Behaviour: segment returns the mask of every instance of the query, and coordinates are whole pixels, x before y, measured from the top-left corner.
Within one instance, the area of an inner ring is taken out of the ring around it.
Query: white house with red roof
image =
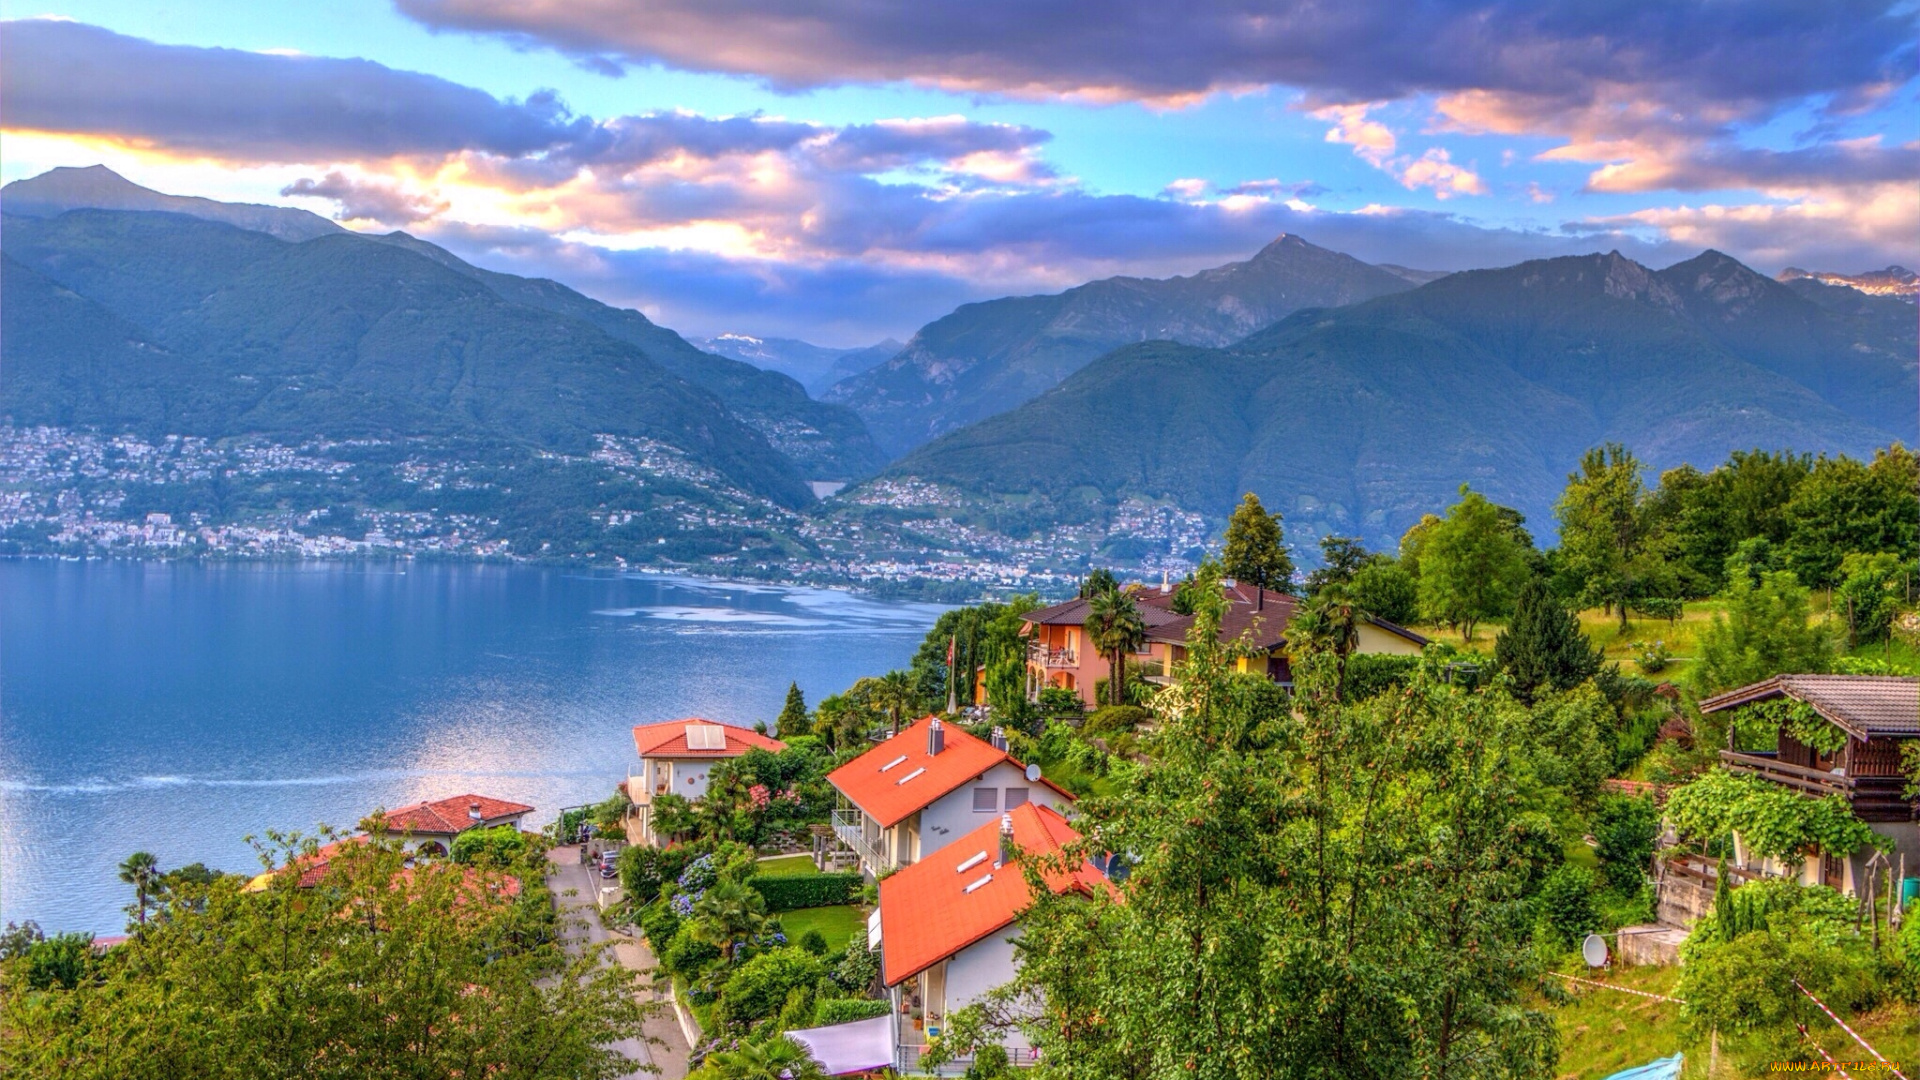
[[[627,793],[634,806],[628,821],[629,840],[653,845],[661,840],[652,830],[652,802],[658,796],[671,793],[695,801],[706,795],[710,769],[718,761],[742,756],[754,748],[776,753],[786,749],[786,743],[749,729],[697,717],[633,727],[633,736],[640,761],[638,769],[628,776]]]
[[[407,850],[440,855],[448,854],[454,837],[470,829],[509,825],[517,827],[522,819],[535,809],[531,806],[470,793],[434,801],[425,801],[384,812],[387,834],[402,839]]]
[[[869,943],[881,953],[883,981],[890,989],[895,1027],[896,1067],[904,1071],[916,1068],[920,1049],[943,1030],[947,1016],[1011,981],[1016,973],[1014,941],[1019,935],[1018,919],[1033,902],[1031,886],[1015,859],[1017,853],[1056,857],[1080,836],[1054,808],[1031,801],[995,816],[916,863],[880,881],[878,918],[869,922]],[[1042,878],[1056,894],[1078,891],[1090,894],[1113,888],[1097,866],[1083,858],[1076,866],[1046,868]],[[1016,1063],[1028,1063],[1027,1045],[1015,1032],[1006,1046]]]
[[[1057,808],[1070,804],[1073,796],[1042,778],[1037,767],[1027,767],[1009,755],[1003,740],[985,741],[929,715],[827,775],[840,797],[841,806],[834,811],[834,831],[841,842],[858,854],[863,872],[874,876],[921,860],[1003,813],[1031,803]]]

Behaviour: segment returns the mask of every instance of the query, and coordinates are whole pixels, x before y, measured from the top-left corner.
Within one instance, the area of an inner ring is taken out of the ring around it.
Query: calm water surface
[[[863,676],[906,664],[939,607],[885,603],[832,591],[484,566],[188,565],[0,560],[0,920],[36,919],[45,929],[120,933],[129,896],[114,868],[131,850],[151,850],[165,869],[197,861],[232,872],[259,868],[245,837],[272,828],[310,830],[317,821],[349,826],[373,809],[472,791],[536,805],[544,822],[561,807],[604,798],[635,761],[630,726],[696,714],[744,724],[774,718],[793,679],[812,702]]]

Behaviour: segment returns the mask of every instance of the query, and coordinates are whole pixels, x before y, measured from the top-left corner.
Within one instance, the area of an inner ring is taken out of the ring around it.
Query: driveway
[[[650,988],[653,960],[642,939],[609,932],[600,921],[596,905],[599,888],[605,883],[591,867],[579,864],[577,846],[555,847],[549,854],[549,882],[556,906],[562,913],[576,915],[583,924],[566,930],[569,947],[613,941],[613,955],[626,967],[641,974],[646,984],[639,992],[642,1001],[661,1004],[649,1015],[645,1027],[646,1034],[658,1042],[650,1045],[636,1038],[617,1042],[616,1048],[638,1063],[656,1065],[658,1073],[641,1068],[627,1075],[633,1078],[657,1077],[661,1080],[682,1080],[687,1075],[689,1046],[669,1002]]]

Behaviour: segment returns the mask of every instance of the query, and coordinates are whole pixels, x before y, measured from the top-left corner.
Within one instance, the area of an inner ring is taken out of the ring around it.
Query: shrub
[[[1342,691],[1347,700],[1360,701],[1405,685],[1419,668],[1421,657],[1380,654],[1357,653],[1348,657]]]
[[[670,974],[690,978],[720,958],[721,952],[717,946],[701,940],[695,935],[695,927],[690,924],[683,924],[677,929],[664,950],[659,953],[659,965]]]
[[[779,874],[754,876],[748,883],[764,897],[769,913],[815,907],[849,904],[862,879],[859,873],[818,873],[814,874]]]
[[[1120,734],[1135,731],[1139,725],[1152,719],[1151,710],[1133,705],[1118,706],[1105,706],[1091,713],[1082,725],[1081,730],[1084,735]]]
[[[1651,799],[1608,794],[1599,800],[1592,827],[1602,871],[1609,886],[1618,889],[1631,889],[1640,885],[1649,867],[1659,829],[1659,815]]]
[[[775,1015],[782,1009],[790,993],[797,988],[809,989],[825,970],[824,962],[797,948],[788,947],[773,949],[753,957],[736,968],[719,995],[716,1008],[716,1017],[727,1024],[750,1024]]]
[[[1595,878],[1591,871],[1580,866],[1565,863],[1546,878],[1536,899],[1542,925],[1550,941],[1562,949],[1571,948],[1585,936],[1599,928],[1600,922],[1594,901]]]
[[[816,1001],[813,1022],[816,1026],[826,1026],[868,1019],[887,1014],[891,1004],[886,1000],[863,998],[838,998]]]
[[[1014,1075],[1008,1053],[1003,1046],[996,1044],[988,1044],[978,1049],[964,1074],[964,1080],[996,1080]]]
[[[456,836],[451,847],[451,857],[454,862],[462,864],[473,864],[498,868],[510,867],[519,861],[527,851],[527,840],[514,825],[501,825],[490,828],[469,829]]]
[[[802,949],[815,956],[824,956],[828,949],[828,944],[825,938],[818,929],[810,929],[802,935],[798,943]]]
[[[782,1032],[814,1026],[816,1013],[816,997],[812,987],[793,987],[788,993],[775,1022],[775,1026]]]
[[[657,957],[664,955],[665,950],[682,925],[682,919],[666,904],[658,904],[645,909],[641,923],[642,931],[650,947]]]
[[[662,849],[646,846],[630,846],[620,853],[617,864],[621,882],[628,898],[637,904],[648,904],[658,897],[664,884],[678,878],[693,857],[693,852],[684,847]]]
[[[91,934],[64,933],[32,943],[25,951],[25,982],[32,990],[60,989],[74,990],[86,975],[93,960]]]
[[[1802,1044],[1795,1025],[1804,1024],[1814,1031],[1831,1030],[1829,1021],[1792,983],[1796,979],[1833,1009],[1844,1015],[1871,1008],[1887,987],[1872,952],[1850,929],[1817,920],[1776,919],[1768,929],[1741,934],[1730,941],[1702,939],[1697,946],[1690,938],[1677,995],[1688,1001],[1683,1011],[1690,1027],[1703,1034],[1716,1028],[1725,1033],[1747,1033],[1756,1040],[1761,1055],[1791,1059]],[[1735,891],[1735,895],[1753,887],[1749,885]]]
[[[869,990],[879,975],[879,959],[869,950],[866,929],[856,929],[851,935],[845,955],[833,973],[834,981],[851,993],[864,994]]]
[[[1663,640],[1656,640],[1650,643],[1637,641],[1630,645],[1637,666],[1644,672],[1651,674],[1662,672],[1670,665],[1672,658],[1671,650]]]

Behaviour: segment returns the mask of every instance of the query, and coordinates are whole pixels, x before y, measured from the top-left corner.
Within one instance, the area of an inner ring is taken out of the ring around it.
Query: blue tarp
[[[1679,1080],[1685,1055],[1677,1053],[1671,1057],[1660,1059],[1649,1064],[1615,1073],[1604,1080]]]

